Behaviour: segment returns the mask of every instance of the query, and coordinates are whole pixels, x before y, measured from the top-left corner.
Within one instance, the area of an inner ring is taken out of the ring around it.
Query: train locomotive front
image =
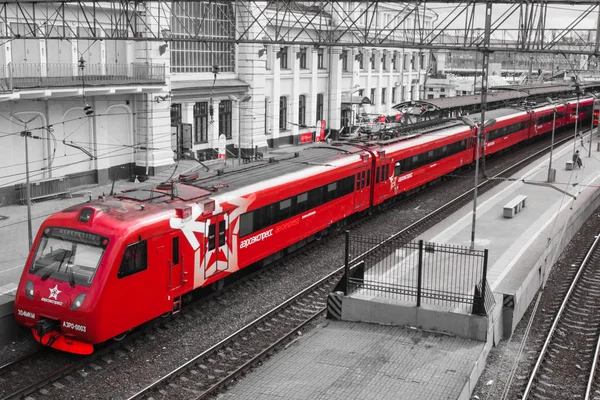
[[[94,349],[93,345],[105,341],[126,331],[130,328],[125,321],[103,319],[101,315],[106,314],[107,297],[111,295],[104,290],[111,271],[122,264],[124,241],[131,229],[124,224],[115,223],[115,219],[101,214],[110,214],[110,208],[96,204],[85,204],[72,207],[49,217],[42,225],[33,244],[16,293],[14,311],[17,322],[31,329],[34,338],[43,345],[64,351],[80,354],[91,354]],[[124,307],[130,302],[122,297]]]

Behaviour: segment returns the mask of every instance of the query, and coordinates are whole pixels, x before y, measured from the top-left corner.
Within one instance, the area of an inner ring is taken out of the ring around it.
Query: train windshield
[[[50,278],[62,281],[69,282],[72,287],[76,285],[90,286],[108,243],[108,239],[97,235],[75,230],[62,228],[46,228],[37,248],[34,259],[29,272],[39,276],[44,280]]]

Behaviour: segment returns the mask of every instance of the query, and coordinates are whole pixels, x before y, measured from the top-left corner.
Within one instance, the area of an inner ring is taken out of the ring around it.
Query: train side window
[[[220,221],[219,224],[219,247],[225,245],[226,233],[226,225],[225,221]]]
[[[126,248],[118,273],[118,278],[123,278],[147,269],[148,266],[147,261],[147,241],[144,240],[130,245]]]
[[[240,215],[240,227],[239,231],[240,237],[243,237],[250,234],[254,232],[253,226],[254,224],[254,213],[253,211]]]
[[[330,183],[332,184],[327,185],[326,200],[326,201],[330,201],[335,199],[336,197],[337,182]]]
[[[399,176],[402,172],[402,165],[400,161],[397,161],[395,164],[394,172],[394,176]]]
[[[290,217],[291,205],[291,199],[287,199],[279,202],[279,210],[278,221],[282,221],[289,218]]]
[[[172,240],[172,261],[173,265],[175,265],[179,264],[179,237],[174,237]]]
[[[413,168],[418,168],[420,166],[419,161],[419,155],[416,155],[412,157],[412,162]]]
[[[365,186],[366,179],[365,177],[366,173],[367,172],[363,171],[361,173],[361,188],[362,190]]]
[[[370,169],[368,169],[366,173],[366,186],[369,187],[370,185]]]
[[[308,192],[308,209],[311,209],[316,207],[322,204],[321,187],[320,187],[313,189]]]
[[[376,182],[374,183],[379,183],[380,179],[380,167],[377,167],[376,170]]]
[[[298,195],[297,196],[297,212],[298,214],[303,212],[307,210],[308,208],[308,193],[305,192]]]
[[[214,250],[215,248],[215,224],[211,224],[210,226],[209,224],[208,241],[208,250]]]

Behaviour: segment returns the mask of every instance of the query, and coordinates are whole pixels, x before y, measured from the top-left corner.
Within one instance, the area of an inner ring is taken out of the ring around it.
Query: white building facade
[[[16,38],[0,45],[0,120],[4,121],[0,135],[0,206],[19,201],[26,168],[25,141],[27,136],[30,180],[42,188],[64,178],[69,187],[153,173],[169,166],[185,151],[201,159],[216,158],[220,135],[225,137],[228,157],[236,157],[241,147],[243,156],[288,144],[313,141],[318,121],[324,120],[331,135],[355,121],[358,112],[386,114],[393,105],[404,100],[420,98],[430,58],[426,52],[393,48],[343,46],[321,47],[298,45],[213,43],[207,40],[195,42],[110,40],[114,8],[109,4],[96,15],[96,32],[80,17],[75,3],[64,8],[64,25],[36,26],[19,19],[11,6],[5,7],[9,19],[15,21],[0,28]],[[269,24],[250,24],[254,18],[268,18],[278,10],[235,11],[235,2],[198,2],[174,2],[168,14],[157,2],[146,2],[138,29],[141,36],[159,26],[168,26],[171,39],[183,36],[201,22],[204,34],[216,38],[230,38],[242,27],[258,30]],[[406,16],[400,14],[404,6],[390,2],[387,9],[380,5],[377,15],[369,15],[369,22],[391,27]],[[310,42],[314,35],[293,26],[298,23],[297,17],[280,12],[300,42]],[[65,40],[23,39],[17,35],[31,36],[32,30],[52,29],[52,36],[64,36]],[[361,15],[368,6],[343,2],[339,5]],[[430,27],[436,15],[427,11],[423,24]],[[408,16],[403,24],[407,29],[416,25],[415,17]],[[319,17],[338,24],[336,13]],[[360,30],[367,22],[366,13],[356,28]],[[86,36],[108,37],[104,40],[87,40]],[[259,37],[258,32],[249,32],[249,37]]]

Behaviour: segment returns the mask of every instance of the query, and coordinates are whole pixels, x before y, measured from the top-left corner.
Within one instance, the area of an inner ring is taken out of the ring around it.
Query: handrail
[[[6,65],[0,66],[0,90],[7,91],[30,88],[49,87],[81,86],[83,82],[88,86],[117,85],[144,84],[164,84],[166,80],[166,69],[164,64],[140,63],[104,63],[86,64],[83,70],[75,63],[15,63],[11,62]]]

